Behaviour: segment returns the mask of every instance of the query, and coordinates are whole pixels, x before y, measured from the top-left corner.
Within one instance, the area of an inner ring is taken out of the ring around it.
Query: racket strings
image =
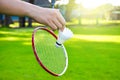
[[[55,62],[52,63],[55,65],[51,66],[52,69],[54,66],[54,71],[57,71],[58,70],[58,66],[63,65],[59,63],[61,61],[58,62],[56,58],[56,57],[58,54],[60,58],[59,52],[56,52],[55,48],[56,49],[55,45],[54,47],[55,40],[53,37],[54,40],[53,40],[49,38],[50,39],[45,39],[48,41],[52,43],[53,44],[47,43],[49,44],[53,46],[53,47],[49,47],[48,45],[49,52],[51,50],[50,56],[53,56],[51,60]],[[52,53],[52,54],[51,55],[51,53]],[[56,56],[55,57],[55,55],[56,55]],[[55,63],[56,64],[54,64],[54,63]],[[50,65],[51,65],[51,64],[50,63]]]
[[[35,36],[35,40],[36,50],[39,57],[44,66],[53,72],[59,74],[64,70],[66,62],[65,64],[65,58],[64,53],[62,47],[60,48],[56,48],[55,46],[55,42],[56,40],[52,35],[45,31],[41,30],[40,30],[36,32]]]

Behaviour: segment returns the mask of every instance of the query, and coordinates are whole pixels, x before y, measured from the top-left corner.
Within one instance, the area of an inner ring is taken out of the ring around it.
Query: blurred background
[[[55,7],[59,9],[60,9],[61,12],[64,17],[68,23],[68,24],[72,24],[73,22],[73,24],[84,25],[98,25],[103,24],[101,25],[112,24],[118,24],[120,23],[119,19],[120,21],[120,1],[118,0],[102,0],[98,1],[94,0],[56,0]],[[0,22],[3,26],[6,25],[4,26],[15,27],[30,27],[40,25],[36,23],[35,22],[35,21],[31,19],[27,17],[8,16],[8,15],[1,14],[0,17]],[[39,6],[44,7],[50,8],[51,4],[51,0],[24,0],[26,1]],[[31,22],[33,21],[33,23]],[[12,26],[9,26],[10,25]]]
[[[46,72],[40,67],[35,58],[32,50],[31,41],[32,32],[34,28],[40,26],[45,26],[42,24],[40,24],[31,19],[32,18],[27,17],[9,16],[11,15],[0,14],[0,80],[28,80],[26,79],[33,80],[120,80],[120,68],[119,70],[120,64],[120,0],[56,0],[55,4],[55,8],[59,9],[61,13],[67,21],[66,26],[72,30],[74,34],[73,38],[65,42],[64,44],[67,50],[69,58],[69,66],[66,73],[62,76],[60,77],[56,77],[52,76]],[[42,7],[51,8],[51,0],[23,0],[25,1]],[[57,34],[57,30],[55,33]]]

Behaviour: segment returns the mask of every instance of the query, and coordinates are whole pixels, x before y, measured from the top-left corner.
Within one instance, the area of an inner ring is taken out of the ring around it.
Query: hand
[[[21,16],[28,16],[32,18],[38,22],[49,26],[54,30],[56,29],[60,29],[62,31],[64,30],[65,22],[66,24],[65,20],[61,14],[58,9],[54,9],[44,8],[28,3],[20,0],[13,0],[11,3],[11,0],[0,0],[0,13],[12,15]]]
[[[32,9],[29,14],[30,16],[31,17],[36,21],[43,24],[50,26],[53,30],[58,29],[62,30],[62,32],[64,28],[66,23],[65,19],[63,17],[58,9],[54,9],[44,8],[36,6],[35,5],[33,9],[33,7],[30,9]]]

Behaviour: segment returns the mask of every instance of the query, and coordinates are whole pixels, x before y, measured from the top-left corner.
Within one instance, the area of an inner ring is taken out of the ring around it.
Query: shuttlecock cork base
[[[65,27],[63,31],[59,30],[58,37],[58,38],[56,42],[56,46],[59,47],[67,40],[71,38],[73,36],[73,32],[69,29]]]

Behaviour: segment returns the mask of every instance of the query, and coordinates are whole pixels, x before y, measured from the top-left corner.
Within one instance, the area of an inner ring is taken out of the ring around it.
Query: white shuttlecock
[[[64,28],[64,30],[62,31],[59,30],[58,38],[56,42],[56,46],[58,47],[62,45],[60,44],[63,44],[66,40],[70,39],[73,35],[73,32],[69,29],[68,28]]]

